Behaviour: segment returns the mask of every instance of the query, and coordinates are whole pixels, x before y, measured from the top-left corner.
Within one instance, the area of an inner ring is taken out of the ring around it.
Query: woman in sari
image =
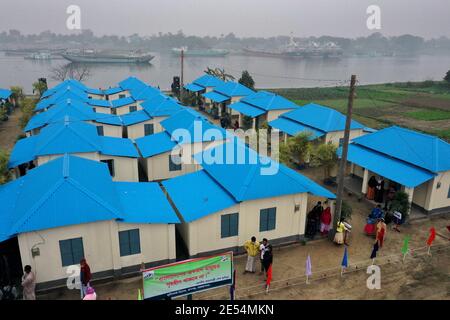
[[[377,181],[375,177],[376,176],[372,176],[369,180],[368,184],[368,188],[366,196],[368,200],[373,200],[375,196],[375,189],[377,185]]]

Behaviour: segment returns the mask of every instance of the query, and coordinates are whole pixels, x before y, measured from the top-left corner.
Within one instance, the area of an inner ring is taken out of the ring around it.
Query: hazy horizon
[[[16,29],[25,34],[34,34],[49,30],[55,33],[66,34],[77,33],[66,28],[67,15],[66,10],[69,5],[78,5],[81,9],[82,29],[90,29],[97,35],[111,35],[126,36],[137,33],[143,37],[182,30],[185,35],[209,36],[219,36],[233,33],[238,37],[269,37],[293,34],[298,37],[319,36],[330,36],[352,38],[369,35],[377,31],[386,36],[394,36],[409,34],[420,36],[427,39],[450,35],[450,20],[448,16],[450,5],[449,0],[432,0],[428,1],[416,0],[341,0],[338,5],[335,0],[229,0],[225,2],[213,0],[130,0],[126,1],[112,0],[42,0],[38,1],[20,0],[2,0],[0,19],[0,31]],[[369,30],[366,26],[367,15],[366,8],[373,3],[381,8],[381,30]]]

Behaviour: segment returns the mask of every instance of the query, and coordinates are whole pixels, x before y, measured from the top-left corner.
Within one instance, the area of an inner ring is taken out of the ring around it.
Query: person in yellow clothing
[[[345,226],[344,221],[344,219],[340,219],[342,220],[338,222],[334,239],[334,242],[338,244],[343,244],[345,240],[344,235],[344,233],[348,231],[349,229]]]
[[[247,253],[247,261],[244,273],[248,272],[255,273],[256,269],[256,260],[258,256],[259,258],[259,242],[256,241],[256,237],[254,236],[250,239],[252,240],[248,240],[244,243],[244,247]]]

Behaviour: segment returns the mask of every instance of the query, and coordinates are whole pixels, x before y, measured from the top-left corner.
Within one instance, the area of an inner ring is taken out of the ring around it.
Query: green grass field
[[[408,116],[418,120],[433,121],[450,119],[450,113],[449,111],[439,110],[417,110],[419,111],[414,111],[406,113],[407,115]]]

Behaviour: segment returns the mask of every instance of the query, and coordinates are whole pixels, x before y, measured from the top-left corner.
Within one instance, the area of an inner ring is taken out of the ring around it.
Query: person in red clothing
[[[81,266],[80,273],[81,289],[83,297],[87,294],[87,290],[90,286],[90,282],[92,278],[90,268],[85,258],[82,258],[80,262],[80,268]]]
[[[323,236],[327,235],[330,229],[331,222],[332,218],[331,213],[331,209],[329,205],[328,206],[328,201],[325,201],[326,208],[325,208],[321,214],[320,219],[321,222],[320,227],[320,231]]]

